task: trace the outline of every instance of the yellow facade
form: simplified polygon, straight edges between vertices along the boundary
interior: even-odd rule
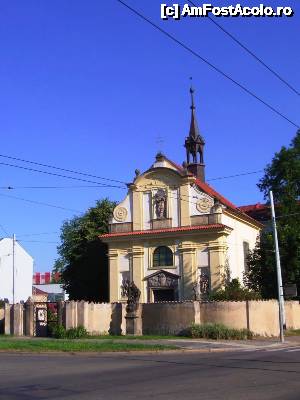
[[[207,295],[208,290],[220,288],[223,283],[228,251],[228,240],[234,228],[222,221],[226,212],[226,218],[236,219],[239,212],[230,208],[231,203],[221,204],[223,199],[207,185],[199,180],[184,168],[179,167],[162,155],[158,155],[155,162],[150,169],[135,178],[134,182],[130,184],[127,196],[116,208],[110,223],[110,233],[100,238],[109,245],[110,302],[125,301],[125,296],[122,292],[122,286],[126,280],[133,281],[141,289],[141,302],[148,302],[166,300],[188,300]],[[258,234],[259,228],[256,223],[240,213],[239,218],[254,238]]]

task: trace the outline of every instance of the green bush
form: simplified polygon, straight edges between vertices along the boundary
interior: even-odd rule
[[[233,279],[226,284],[224,290],[218,290],[211,292],[209,296],[209,300],[214,301],[235,301],[256,300],[260,300],[262,296],[258,293],[241,286],[241,285],[238,279]]]
[[[62,339],[66,338],[66,329],[61,325],[53,325],[55,326],[51,327],[51,336],[52,336],[58,339]]]
[[[67,330],[61,325],[55,325],[51,330],[51,336],[52,336],[58,339],[77,339],[84,338],[88,337],[88,333],[86,329],[82,326],[80,326],[76,328],[71,328]]]
[[[88,332],[87,331],[83,326],[80,326],[76,328],[71,328],[66,331],[66,338],[71,339],[76,339],[85,338],[88,336]]]
[[[221,324],[205,323],[207,324],[193,324],[190,328],[190,333],[191,337],[196,338],[202,338],[218,340],[223,339],[228,340],[232,339],[237,340],[253,339],[253,334],[250,330],[246,329],[237,329],[226,327],[225,325]]]

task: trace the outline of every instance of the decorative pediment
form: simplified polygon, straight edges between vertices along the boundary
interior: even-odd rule
[[[177,288],[180,276],[163,270],[160,270],[144,278],[145,282],[146,280],[149,288]]]

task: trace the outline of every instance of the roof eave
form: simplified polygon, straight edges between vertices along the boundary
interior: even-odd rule
[[[101,235],[98,237],[104,242],[119,241],[138,240],[142,240],[145,238],[150,239],[160,237],[176,237],[183,234],[189,236],[201,235],[205,235],[213,233],[229,235],[233,229],[223,224],[216,224],[212,225],[191,226],[176,228],[156,230],[135,231],[123,233],[117,233]]]

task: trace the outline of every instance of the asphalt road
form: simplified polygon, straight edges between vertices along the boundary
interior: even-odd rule
[[[240,350],[221,352],[192,352],[149,354],[93,354],[89,355],[79,354],[15,354],[0,353],[0,400],[29,400],[42,399],[91,400],[163,399],[188,399],[256,400],[275,399],[286,400],[300,400],[300,346],[288,348],[251,351],[247,350]]]

